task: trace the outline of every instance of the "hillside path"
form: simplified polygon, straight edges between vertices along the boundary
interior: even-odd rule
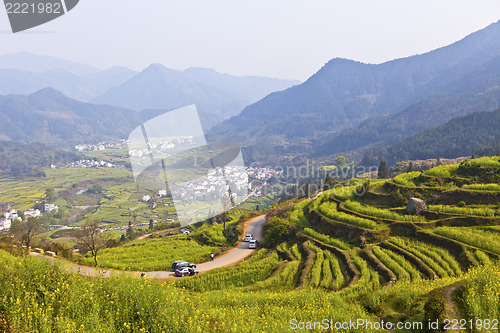
[[[45,259],[53,263],[56,263],[68,271],[74,273],[89,277],[109,277],[115,275],[124,274],[135,277],[141,277],[142,273],[146,277],[154,279],[165,279],[174,277],[174,271],[168,271],[136,272],[98,268],[81,265],[59,258],[45,256],[37,253],[32,252],[31,255]],[[248,248],[248,242],[240,241],[238,245],[228,252],[212,261],[206,262],[201,264],[197,264],[197,269],[202,273],[217,268],[235,265],[256,251],[257,250]],[[266,220],[264,214],[245,222],[244,234],[253,234],[255,239],[262,242],[262,229]]]

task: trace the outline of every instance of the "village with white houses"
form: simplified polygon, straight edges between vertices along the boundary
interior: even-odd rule
[[[0,232],[4,231],[8,231],[11,227],[12,223],[17,220],[22,220],[22,215],[26,219],[30,217],[38,218],[45,212],[57,212],[59,208],[56,204],[45,204],[43,208],[43,212],[39,209],[26,209],[21,215],[21,212],[13,209],[9,203],[0,203]]]
[[[107,149],[105,148],[109,148],[122,147],[128,145],[128,140],[124,139],[120,140],[108,141],[101,142],[97,144],[83,144],[75,146],[75,150],[80,152],[89,151],[101,151]]]
[[[88,160],[79,160],[66,165],[66,167],[71,168],[114,168],[117,166],[112,163],[104,161]]]

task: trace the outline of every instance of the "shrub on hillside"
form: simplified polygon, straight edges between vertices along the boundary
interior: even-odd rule
[[[271,248],[281,243],[289,240],[294,237],[295,233],[295,225],[284,219],[276,217],[270,217],[266,223],[263,228],[263,236],[264,234],[263,246]]]

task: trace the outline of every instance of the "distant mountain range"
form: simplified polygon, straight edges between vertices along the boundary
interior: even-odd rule
[[[453,157],[466,154],[482,145],[494,145],[497,137],[491,126],[500,126],[496,113],[476,113],[500,108],[500,21],[451,45],[423,54],[375,65],[344,59],[333,59],[304,83],[255,77],[237,77],[202,68],[193,68],[178,72],[155,63],[139,73],[123,68],[114,68],[104,71],[49,57],[42,57],[40,69],[36,71],[29,65],[10,56],[0,57],[0,94],[15,91],[20,94],[27,94],[41,86],[57,87],[70,97],[79,96],[90,103],[79,102],[53,89],[44,89],[28,96],[11,95],[0,97],[0,139],[42,143],[59,147],[109,138],[125,138],[130,130],[142,122],[166,111],[193,103],[197,105],[205,130],[210,128],[209,141],[229,141],[242,145],[246,162],[258,161],[275,165],[298,164],[309,158],[328,161],[341,154],[359,160],[367,150],[373,159],[386,158],[391,162],[411,157],[420,158]],[[477,141],[466,135],[455,137],[456,127],[478,135]],[[492,122],[484,129],[466,126],[465,122],[474,119],[474,125],[487,123],[489,116]],[[439,140],[452,140],[457,143],[457,150],[443,141],[442,148],[437,148]],[[26,60],[37,56],[22,54],[20,58]],[[261,98],[258,102],[249,105],[238,115],[242,107]],[[472,113],[476,118],[460,118]],[[451,131],[440,136],[440,131]]]
[[[191,68],[181,72],[170,69],[155,63],[117,87],[112,88],[101,96],[91,102],[130,108],[137,110],[148,109],[172,109],[195,103],[199,110],[211,114],[221,117],[222,119],[239,114],[244,107],[264,97],[272,92],[285,89],[299,82],[293,81],[255,77],[238,77],[219,73],[213,70],[200,68]]]
[[[96,143],[102,140],[128,137],[130,131],[143,122],[165,111],[158,110],[141,112],[109,106],[89,104],[70,99],[58,91],[51,88],[47,88],[27,96],[16,95],[0,96],[0,140],[9,140],[28,143],[32,142],[41,143],[55,147],[66,148],[73,148],[75,144],[86,143]]]
[[[66,95],[81,101],[87,102],[104,93],[113,87],[121,84],[138,73],[122,67],[115,67],[104,71],[98,71],[80,76],[62,69],[56,68],[43,72],[32,72],[16,69],[0,69],[0,95],[16,94],[21,95],[27,95],[37,91],[48,87],[56,89],[62,92]]]
[[[184,71],[180,71],[169,69],[159,64],[152,65],[139,73],[123,67],[115,67],[102,71],[92,67],[48,56],[41,56],[23,52],[16,54],[0,56],[0,95],[16,94],[27,95],[47,87],[56,89],[70,97],[85,102],[110,105],[134,110],[155,109],[169,110],[193,104],[197,105],[198,110],[212,115],[212,122],[219,122],[226,118],[240,113],[245,106],[257,101],[272,92],[285,89],[300,82],[295,81],[258,77],[240,77],[219,73],[211,69],[197,68],[190,68]]]
[[[0,56],[0,69],[16,69],[29,72],[37,73],[41,73],[57,69],[76,75],[81,76],[99,72],[100,70],[91,66],[69,61],[54,57],[45,55],[38,55],[26,52],[19,52],[19,53],[3,55]]]
[[[245,108],[241,114],[228,120],[214,128],[211,133],[211,140],[228,140],[246,146],[246,161],[261,161],[276,164],[290,162],[290,156],[314,157],[338,154],[366,148],[393,144],[430,127],[442,124],[455,117],[479,110],[491,110],[499,107],[500,95],[500,21],[451,45],[424,54],[396,60],[377,65],[366,64],[344,59],[333,59],[303,84],[272,94]]]

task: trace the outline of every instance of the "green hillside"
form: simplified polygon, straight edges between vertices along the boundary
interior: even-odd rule
[[[16,257],[0,251],[0,259],[3,264],[0,274],[0,326],[4,331],[103,332],[237,332],[241,331],[286,332],[297,325],[328,318],[333,324],[360,318],[372,322],[407,323],[411,329],[386,328],[382,331],[407,332],[429,331],[427,324],[437,320],[442,330],[448,319],[457,318],[472,326],[469,332],[490,331],[500,313],[500,248],[497,243],[500,226],[500,157],[484,157],[453,165],[439,166],[423,173],[413,172],[385,180],[354,180],[324,192],[315,199],[282,203],[268,211],[268,220],[264,229],[264,247],[236,266],[216,269],[194,277],[169,280],[163,283],[120,276],[109,278],[80,278],[34,258]],[[428,208],[419,216],[405,214],[406,204],[411,197],[425,198]],[[348,331],[357,332],[381,331],[362,326]],[[318,331],[330,331],[329,327],[321,326]]]
[[[50,148],[38,143],[25,144],[9,141],[0,141],[0,176],[5,177],[14,177],[18,178],[29,177],[38,177],[46,175],[42,169],[51,167],[51,165],[63,165],[82,158],[83,156],[73,152],[69,152]]]
[[[269,95],[258,102],[246,107],[239,116],[230,118],[214,128],[211,133],[213,139],[228,140],[245,145],[246,159],[251,162],[284,163],[291,156],[305,155],[310,156],[319,147],[317,154],[336,154],[385,141],[385,145],[395,143],[405,138],[405,132],[412,135],[427,128],[441,124],[449,119],[475,111],[496,109],[499,105],[498,85],[500,74],[498,68],[500,57],[498,44],[500,33],[500,23],[497,22],[480,31],[476,32],[453,44],[427,53],[377,64],[368,64],[341,58],[332,59],[304,83]],[[340,140],[340,145],[334,149],[321,145],[331,143],[336,146],[336,137],[345,130],[358,126],[366,119],[376,127],[366,124],[347,133],[351,139]],[[381,128],[377,126],[381,117],[385,119]],[[390,121],[392,116],[399,117],[395,122]]]
[[[109,106],[84,103],[67,97],[55,89],[47,88],[26,96],[16,95],[0,96],[0,139],[27,143],[34,142],[42,143],[53,147],[68,148],[72,149],[75,145],[84,143],[89,144],[111,139],[122,139],[127,138],[131,130],[143,122],[167,111],[153,110],[141,112]]]
[[[477,112],[461,117],[455,118],[443,125],[429,129],[408,138],[386,149],[380,149],[373,153],[379,160],[384,159],[391,164],[399,161],[408,160],[415,160],[435,158],[454,158],[462,156],[469,156],[479,151],[481,148],[493,146],[500,141],[500,108],[499,110],[488,112]]]
[[[500,105],[500,90],[492,89],[481,94],[474,94],[454,95],[436,98],[415,104],[395,114],[369,119],[363,122],[358,126],[344,131],[329,141],[317,147],[314,156],[339,154],[360,149],[389,146],[397,144],[401,141],[424,132],[429,129],[470,113],[488,110],[496,110]]]

